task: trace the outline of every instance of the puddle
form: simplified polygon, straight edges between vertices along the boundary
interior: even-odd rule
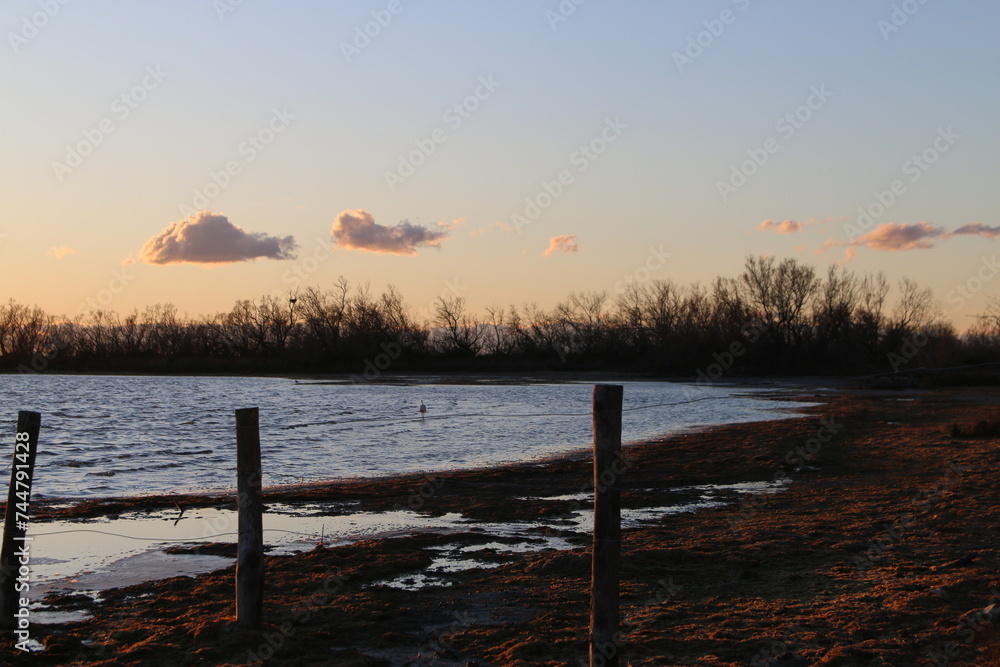
[[[28,535],[33,538],[31,567],[34,582],[29,596],[35,601],[49,591],[92,592],[176,576],[192,576],[233,566],[235,558],[215,555],[164,552],[165,547],[237,542],[238,517],[235,511],[200,507],[183,512],[129,513],[113,518],[32,523]],[[332,547],[367,539],[402,536],[418,532],[473,533],[493,539],[482,544],[442,546],[427,573],[412,573],[377,584],[407,589],[450,585],[447,579],[437,575],[498,566],[504,561],[496,555],[572,549],[581,544],[570,540],[571,534],[590,535],[594,512],[587,506],[558,519],[528,523],[488,523],[471,521],[456,512],[433,517],[406,510],[383,512],[349,512],[354,503],[322,503],[303,505],[270,503],[264,517],[264,537],[268,555],[283,555],[312,550],[319,542]],[[672,514],[691,512],[736,502],[731,495],[775,493],[784,489],[787,483],[766,481],[720,485],[706,484],[669,490],[702,492],[699,501],[665,506],[622,510],[622,528],[638,527]],[[592,494],[580,493],[546,498],[553,501],[590,500]],[[39,622],[65,622],[58,620],[42,621],[43,614],[52,613],[58,619],[61,612],[47,612],[39,608]]]
[[[32,572],[36,585],[31,588],[33,594],[54,590],[96,590],[178,575],[193,575],[222,568],[232,564],[234,559],[194,554],[167,554],[160,551],[167,546],[212,543],[236,543],[238,519],[236,511],[202,508],[188,511],[179,519],[173,514],[132,513],[111,519],[33,523],[27,536],[32,537]],[[314,549],[323,535],[324,544],[337,545],[369,538],[407,534],[416,531],[468,528],[468,524],[461,515],[453,513],[436,518],[405,511],[324,516],[298,510],[296,514],[266,513],[264,517],[264,539],[270,555],[287,554]]]
[[[371,584],[371,586],[384,586],[409,591],[415,591],[429,586],[446,587],[452,586],[454,583],[446,579],[430,576],[420,573],[405,575],[389,580],[382,580]]]
[[[578,502],[593,501],[593,492],[579,492],[581,493],[558,495],[560,496],[527,496],[518,499],[531,500],[556,501],[574,501]]]
[[[720,485],[714,484],[708,484],[685,487],[681,487],[675,490],[681,491],[691,489],[713,492],[722,491],[733,491],[751,494],[772,493],[784,490],[790,480],[782,480],[780,481],[769,481],[747,482]]]
[[[728,504],[720,501],[706,501],[654,508],[630,509],[622,509],[622,528],[637,527],[649,522],[657,521],[668,515],[693,512],[703,509],[722,506]]]
[[[41,643],[35,639],[29,637],[24,643],[28,648],[30,653],[42,652],[46,650],[46,647]]]
[[[81,610],[77,611],[48,611],[40,609],[31,611],[31,624],[60,624],[84,621],[90,616],[89,612]]]
[[[502,563],[495,563],[469,558],[458,558],[446,556],[445,557],[435,558],[427,569],[428,572],[452,573],[461,572],[473,569],[491,569],[500,566]]]

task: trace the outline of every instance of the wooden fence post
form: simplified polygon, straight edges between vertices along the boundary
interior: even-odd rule
[[[237,624],[245,628],[259,630],[262,626],[264,572],[262,515],[263,511],[259,422],[259,409],[255,408],[236,409],[238,520],[238,550],[236,576],[236,592]]]
[[[623,389],[622,385],[594,385],[592,403],[594,443],[593,468],[595,490],[590,633],[590,667],[619,667],[619,577],[621,540],[619,474],[613,467],[621,459],[621,442]]]
[[[15,552],[26,545],[26,534],[29,518],[29,508],[32,480],[40,427],[41,415],[37,412],[19,411],[16,430],[14,453],[4,521],[2,544],[0,548],[0,628],[16,628],[15,616],[20,608],[19,597],[16,588],[20,559]]]

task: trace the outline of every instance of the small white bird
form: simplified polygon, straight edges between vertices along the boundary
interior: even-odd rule
[[[427,408],[423,401],[421,399],[420,405],[418,409],[422,416],[427,412]]]

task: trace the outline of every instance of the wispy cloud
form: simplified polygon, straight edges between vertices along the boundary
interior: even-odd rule
[[[979,223],[970,223],[960,227],[952,232],[953,235],[977,235],[992,239],[996,238],[1000,233],[1000,226],[992,227]]]
[[[470,236],[477,237],[494,230],[498,230],[502,232],[511,232],[516,231],[514,226],[504,221],[498,221],[487,224],[487,226],[478,228],[470,231]]]
[[[856,256],[859,248],[867,248],[884,252],[897,252],[932,249],[940,243],[961,235],[978,236],[993,239],[1000,237],[1000,226],[991,226],[981,223],[969,223],[950,231],[943,227],[924,221],[914,223],[884,222],[859,237],[845,241],[829,238],[816,249],[815,254],[820,256],[832,248],[845,248],[845,257],[838,263],[842,264],[852,261]],[[845,218],[829,218],[821,219],[811,218],[803,222],[787,219],[781,222],[771,219],[762,220],[754,229],[758,231],[789,235],[803,232],[810,227],[816,230],[826,229],[831,223],[845,220]],[[805,250],[804,246],[798,245],[795,250]]]
[[[561,235],[550,238],[549,248],[544,252],[544,256],[549,256],[556,252],[574,253],[578,252],[579,248],[576,242],[576,234],[569,235]]]
[[[436,226],[449,231],[466,225],[468,220],[464,217],[449,221],[441,220],[435,223]]]
[[[265,258],[282,260],[295,258],[297,247],[293,236],[277,237],[261,233],[251,233],[230,222],[226,216],[205,210],[186,219],[171,223],[164,231],[148,240],[140,251],[140,259],[146,263],[160,265],[182,263],[213,264],[241,262],[259,258]]]
[[[829,238],[816,253],[821,254],[831,247],[845,247],[845,256],[841,264],[852,261],[856,255],[858,248],[863,247],[885,252],[896,252],[927,249],[933,248],[938,241],[950,238],[954,233],[928,222],[910,223],[885,222],[879,225],[870,232],[852,241],[839,242]]]
[[[392,227],[376,223],[370,212],[359,210],[346,210],[340,213],[333,224],[331,234],[337,248],[358,250],[376,253],[403,255],[415,255],[419,246],[439,247],[441,242],[448,236],[449,230],[460,221],[438,224],[444,231],[433,231],[424,226],[413,224],[405,220]]]
[[[69,255],[72,255],[78,253],[75,249],[65,246],[54,246],[47,251],[47,255],[56,259],[61,259]]]
[[[768,219],[761,222],[756,228],[761,231],[767,231],[772,230],[776,233],[780,234],[789,235],[794,234],[802,230],[804,226],[803,223],[788,219],[779,223],[772,219]]]
[[[864,246],[881,251],[892,252],[919,249],[928,249],[934,246],[935,239],[947,238],[948,234],[946,230],[926,222],[921,222],[913,224],[888,222],[880,225],[870,232],[856,239],[853,245]]]

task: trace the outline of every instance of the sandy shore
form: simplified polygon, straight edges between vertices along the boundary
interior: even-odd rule
[[[623,665],[1000,665],[1000,614],[982,611],[1000,600],[1000,487],[997,483],[1000,438],[952,437],[948,427],[992,417],[1000,391],[977,389],[909,392],[828,392],[799,419],[729,426],[632,447],[623,481],[625,508],[639,509],[698,502],[703,494],[690,486],[788,479],[785,492],[750,496],[721,491],[715,497],[738,502],[695,512],[669,514],[624,531],[622,577]],[[472,521],[467,531],[372,540],[268,560],[264,633],[243,633],[233,628],[233,569],[109,590],[98,604],[82,595],[48,597],[52,609],[87,609],[92,616],[83,622],[31,626],[32,634],[47,650],[26,656],[5,639],[0,648],[0,663],[14,665],[233,665],[246,664],[317,665],[585,665],[588,612],[589,558],[587,538],[567,529],[590,475],[588,459],[573,457],[529,465],[281,490],[269,493],[268,502],[350,501],[372,512],[408,506],[433,516],[459,512]],[[541,523],[547,527],[506,541],[562,538],[572,550],[512,553],[475,526],[475,521]],[[418,577],[443,551],[475,552],[483,567],[434,575],[449,585],[407,590],[373,583]],[[51,516],[110,514],[137,508],[134,501],[99,501],[71,509],[49,509]],[[232,500],[216,496],[145,499],[141,507],[218,505]],[[219,544],[198,551],[229,555],[234,547]]]

